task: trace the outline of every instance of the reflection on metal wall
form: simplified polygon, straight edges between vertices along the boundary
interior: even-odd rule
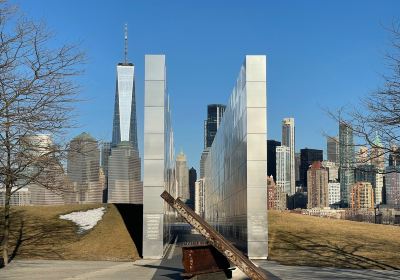
[[[268,253],[267,232],[266,175],[267,168],[266,145],[266,56],[246,56],[219,128],[206,161],[205,168],[205,210],[206,220],[223,235],[231,240],[251,258],[266,258]]]
[[[175,181],[174,150],[173,135],[169,105],[169,100],[166,90],[166,78],[165,55],[145,55],[145,82],[144,137],[144,159],[143,224],[143,257],[148,259],[153,258],[157,259],[162,258],[165,246],[171,238],[169,225],[173,222],[175,215],[171,207],[166,204],[159,195],[165,190],[175,197]]]

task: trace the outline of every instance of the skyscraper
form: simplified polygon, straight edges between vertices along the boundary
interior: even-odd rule
[[[344,122],[339,122],[339,155],[340,163],[339,170],[340,176],[341,194],[341,198],[344,207],[349,205],[350,202],[349,199],[351,188],[354,183],[354,170],[355,154],[353,138],[353,133],[350,125]]]
[[[100,155],[97,141],[87,133],[82,133],[70,141],[70,150],[68,154],[67,169],[67,175],[75,191],[73,196],[70,196],[69,203],[101,203],[103,200],[103,187],[100,183]]]
[[[310,165],[315,161],[323,161],[323,152],[322,150],[305,148],[300,150],[300,179],[302,187],[305,189],[307,188],[307,169],[308,171]]]
[[[143,204],[143,186],[140,175],[140,158],[137,150],[133,149],[132,144],[127,141],[122,141],[117,146],[112,148],[111,156],[109,156],[108,183],[108,203],[118,203]]]
[[[339,139],[336,137],[327,136],[327,160],[336,164],[339,165]]]
[[[307,184],[308,201],[307,208],[321,208],[329,206],[329,202],[328,179],[328,171],[322,165],[320,161],[314,161],[310,167],[307,172]]]
[[[221,104],[209,104],[207,108],[207,119],[205,122],[205,143],[204,148],[211,147],[213,141],[218,129],[224,113],[226,106]]]
[[[185,155],[182,150],[176,157],[176,172],[177,188],[178,192],[177,197],[180,197],[182,201],[186,203],[188,202],[190,198],[189,185],[189,173],[187,165],[186,155]]]
[[[357,182],[351,187],[350,198],[350,207],[354,209],[369,209],[374,208],[374,194],[373,189],[371,183],[367,182]]]
[[[268,162],[271,164],[267,164],[267,176],[272,176],[275,181],[276,179],[276,148],[277,146],[281,146],[281,142],[273,140],[267,140],[267,156]]]
[[[123,63],[118,63],[117,68],[116,90],[115,97],[114,117],[113,122],[112,147],[116,147],[121,141],[129,141],[134,149],[138,151],[137,134],[136,107],[135,89],[134,64],[127,61],[127,29],[125,25],[125,59]]]
[[[386,188],[386,204],[391,208],[400,209],[400,166],[390,166],[386,168],[385,182]]]
[[[295,192],[295,188],[296,184],[295,179],[295,127],[294,118],[284,118],[282,122],[282,145],[285,146],[289,147],[290,151],[290,159],[289,163],[290,173],[290,190],[289,194],[294,194]]]
[[[135,89],[134,64],[127,61],[127,28],[125,25],[125,45],[124,62],[117,64],[117,75],[114,114],[113,127],[113,131],[111,147],[111,154],[108,159],[108,169],[105,175],[108,177],[108,202],[117,203],[130,203],[139,204],[143,203],[143,185],[141,181],[141,164],[138,147],[137,138],[136,104]]]
[[[290,148],[285,146],[277,146],[276,149],[276,185],[278,189],[278,191],[283,192],[287,194],[289,194],[291,190],[290,179]]]
[[[394,145],[393,145],[389,154],[388,162],[389,166],[400,166],[400,148]]]
[[[192,168],[189,169],[189,206],[194,210],[195,192],[195,185],[197,178],[197,174],[196,169],[192,167]]]

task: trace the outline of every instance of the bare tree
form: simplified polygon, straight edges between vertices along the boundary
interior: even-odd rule
[[[77,87],[73,77],[81,73],[81,64],[83,60],[83,55],[75,45],[62,45],[57,48],[52,35],[43,24],[32,21],[21,15],[17,9],[1,1],[0,6],[0,183],[5,191],[4,224],[2,238],[2,253],[4,265],[8,264],[9,258],[10,206],[10,197],[21,188],[32,184],[62,192],[64,185],[62,159],[65,154],[65,147],[62,143],[61,139],[67,128],[71,126],[71,119],[74,102],[76,101]]]
[[[382,76],[384,82],[382,87],[363,98],[358,106],[349,112],[342,109],[335,113],[330,112],[331,116],[338,121],[347,123],[353,134],[357,137],[358,141],[354,146],[363,147],[367,146],[371,148],[371,152],[368,157],[364,157],[365,163],[374,162],[381,162],[387,154],[400,158],[400,61],[400,22],[391,24],[393,25],[388,29],[391,35],[391,49],[385,56],[388,72]]]

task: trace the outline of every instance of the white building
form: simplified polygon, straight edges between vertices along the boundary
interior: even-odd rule
[[[329,198],[328,198],[330,206],[334,204],[336,204],[340,202],[340,183],[336,182],[329,182],[328,185],[328,194]]]
[[[290,148],[286,146],[277,146],[276,149],[276,185],[279,190],[284,193],[289,194],[291,193],[291,183],[290,178],[291,180],[290,167]]]
[[[10,205],[13,206],[21,206],[30,205],[31,203],[31,195],[29,190],[27,187],[23,187],[15,192],[11,197],[10,200]],[[5,188],[3,187],[1,188],[0,189],[0,204],[1,206],[5,205]]]
[[[330,183],[331,182],[338,182],[339,176],[339,167],[335,162],[329,161],[322,161],[322,166],[328,169],[329,175],[328,179]]]
[[[195,182],[195,211],[199,216],[204,217],[205,202],[204,189],[204,179],[200,179]]]
[[[288,194],[294,194],[295,192],[295,183],[296,185],[295,176],[295,125],[294,118],[284,118],[282,122],[282,146],[285,146],[289,148],[289,154],[290,152],[289,161],[289,176],[290,188]]]
[[[177,196],[184,202],[186,202],[190,199],[189,184],[189,173],[187,165],[186,155],[181,151],[176,157],[176,172],[177,188],[178,192]]]

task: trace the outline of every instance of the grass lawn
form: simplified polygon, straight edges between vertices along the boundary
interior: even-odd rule
[[[333,267],[352,268],[395,269],[400,269],[400,227],[395,226],[370,224],[343,220],[338,220],[315,217],[291,213],[287,213],[275,211],[269,211],[269,259],[288,265],[327,266]]]
[[[96,205],[35,206],[25,207],[13,207],[12,224],[11,250],[17,258],[96,260],[128,261],[139,259],[139,254],[125,224],[132,222],[131,212],[125,213],[125,223],[120,214],[121,209],[111,204],[98,204]],[[351,221],[328,219],[275,211],[269,211],[269,259],[287,265],[327,266],[331,267],[354,268],[400,269],[400,227],[384,225],[377,225]],[[102,206],[107,208],[102,220],[91,230],[83,234],[77,234],[76,227],[72,222],[58,219],[58,215],[80,210],[94,209]],[[140,235],[135,237],[141,239]]]
[[[131,238],[129,233],[119,212],[115,206],[111,204],[90,205],[37,206],[12,207],[11,234],[11,244],[10,248],[16,258],[56,259],[81,260],[107,260],[120,261],[137,260],[139,256],[135,245]],[[102,206],[106,207],[106,211],[101,221],[92,229],[83,234],[77,234],[77,228],[73,222],[59,219],[59,214],[66,214],[75,211],[93,209]],[[2,238],[2,231],[0,231],[0,241]],[[0,208],[1,216],[4,210]],[[3,222],[1,218],[0,225],[1,227]]]

